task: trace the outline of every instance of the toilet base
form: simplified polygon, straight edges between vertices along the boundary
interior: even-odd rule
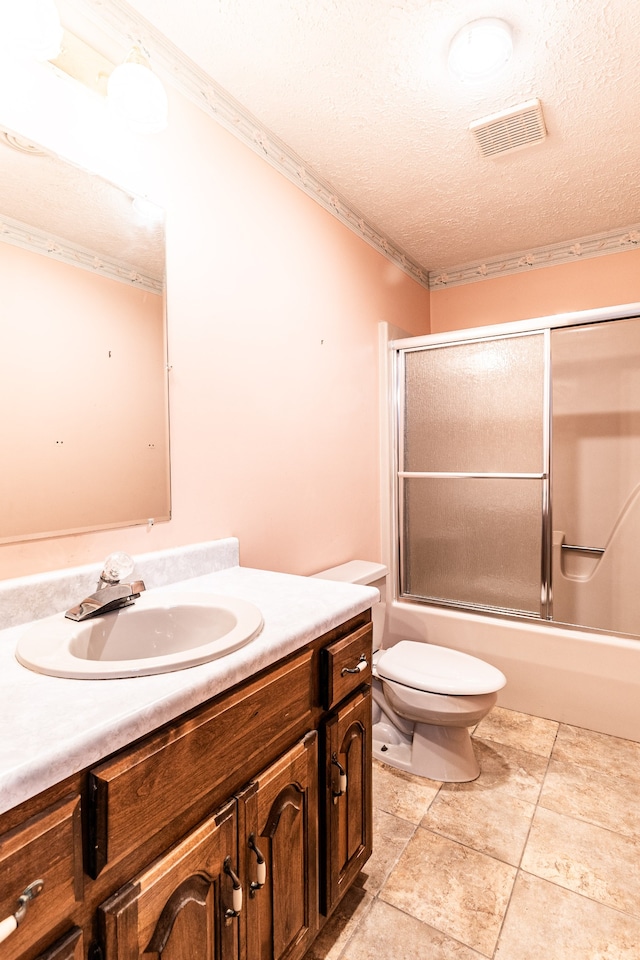
[[[436,781],[452,783],[473,781],[480,775],[480,768],[473,749],[469,728],[416,723],[412,736],[401,733],[383,717],[373,727],[373,756],[390,765]]]

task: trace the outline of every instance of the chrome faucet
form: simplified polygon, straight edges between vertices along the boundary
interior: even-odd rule
[[[92,617],[130,605],[146,589],[143,580],[137,580],[126,583],[121,582],[123,577],[128,577],[133,571],[134,561],[128,554],[117,552],[107,556],[94,593],[66,612],[65,617],[77,621],[82,621]]]

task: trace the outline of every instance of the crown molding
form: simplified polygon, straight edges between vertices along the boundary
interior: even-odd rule
[[[142,42],[152,57],[154,66],[185,96],[331,214],[425,288],[429,286],[428,271],[397,246],[340,196],[331,185],[321,179],[292,149],[269,130],[157,29],[122,0],[75,0],[76,4],[92,16],[93,21],[121,43],[123,39]]]
[[[535,269],[618,252],[640,245],[640,224],[607,233],[449,268],[445,271],[425,269],[351,206],[326,182],[321,179],[292,149],[269,130],[156,28],[123,0],[70,0],[120,44],[141,41],[152,56],[154,67],[186,97],[386,258],[424,287],[430,290],[525,272]]]
[[[640,249],[640,223],[627,227],[581,239],[539,248],[451,268],[445,271],[429,271],[428,289],[437,289],[525,272],[538,268],[547,267],[605,255],[623,252],[630,249]]]
[[[2,216],[0,220],[0,242],[4,242],[92,272],[116,281],[140,288],[157,295],[162,295],[164,291],[164,283],[155,278],[141,274],[135,266],[96,253],[83,247],[7,217]]]

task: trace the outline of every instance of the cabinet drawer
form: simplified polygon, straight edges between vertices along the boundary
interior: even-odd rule
[[[323,708],[329,709],[336,705],[364,682],[371,682],[372,632],[372,624],[367,624],[344,638],[330,644],[321,651],[323,695]]]
[[[25,889],[36,880],[43,880],[42,892],[29,903],[25,917],[19,926],[1,946],[2,960],[17,958],[33,945],[44,939],[70,917],[83,895],[81,823],[80,818],[80,796],[72,795],[28,820],[20,827],[0,837],[0,920],[13,915],[18,907],[18,899]]]
[[[308,650],[238,690],[216,699],[211,705],[190,718],[169,726],[94,768],[90,773],[89,782],[93,800],[94,833],[92,875],[96,876],[107,863],[114,863],[133,851],[152,836],[173,823],[177,837],[194,825],[202,814],[202,810],[186,815],[199,801],[205,801],[212,808],[246,783],[252,773],[277,756],[295,737],[305,732],[313,702],[312,653]]]

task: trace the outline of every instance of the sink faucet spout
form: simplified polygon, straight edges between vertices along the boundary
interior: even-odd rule
[[[145,589],[145,584],[141,579],[125,583],[119,581],[122,576],[127,576],[132,572],[134,564],[132,558],[123,553],[117,553],[109,556],[106,560],[97,585],[96,591],[78,604],[67,611],[64,617],[77,621],[83,621],[89,618],[127,606],[133,603]]]

